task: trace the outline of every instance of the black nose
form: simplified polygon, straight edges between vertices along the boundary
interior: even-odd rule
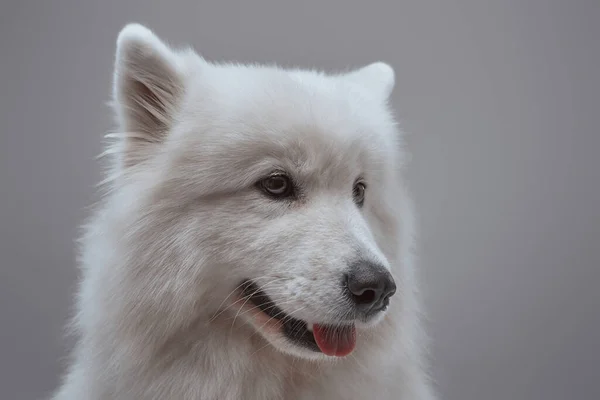
[[[347,277],[347,287],[352,300],[360,311],[367,313],[375,312],[383,310],[388,306],[390,297],[396,292],[396,285],[389,271],[381,265],[365,262],[353,265]]]

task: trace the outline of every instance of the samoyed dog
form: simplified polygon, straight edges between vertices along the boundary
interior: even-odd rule
[[[73,326],[79,340],[56,400],[165,400],[374,399],[429,400],[433,397],[427,377],[416,278],[411,252],[413,243],[413,208],[400,173],[403,164],[402,139],[387,103],[395,81],[393,69],[382,61],[336,74],[271,66],[209,63],[190,48],[171,48],[145,27],[131,23],[118,35],[114,79],[114,108],[119,128],[106,152],[112,159],[106,194],[84,230],[80,261],[82,274]]]

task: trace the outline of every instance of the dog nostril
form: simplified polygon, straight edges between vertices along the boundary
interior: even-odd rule
[[[375,300],[376,294],[374,290],[365,290],[362,294],[358,295],[354,294],[352,294],[356,303],[359,304],[372,304]]]
[[[345,283],[349,296],[358,309],[364,311],[377,310],[385,308],[389,303],[389,298],[395,293],[396,287],[393,278],[387,269],[380,265],[365,263],[360,263],[352,266],[350,271],[346,278]]]

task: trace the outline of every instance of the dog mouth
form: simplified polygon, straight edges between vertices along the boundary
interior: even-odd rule
[[[242,295],[271,320],[277,320],[281,325],[281,333],[293,344],[315,352],[319,352],[329,356],[344,357],[351,353],[354,349],[356,345],[356,329],[354,324],[310,324],[302,320],[293,317],[286,313],[254,282],[247,280],[242,285]]]

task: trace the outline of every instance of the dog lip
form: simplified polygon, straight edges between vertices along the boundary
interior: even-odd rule
[[[279,308],[269,296],[261,290],[257,284],[250,280],[245,280],[241,287],[243,296],[248,298],[250,302],[268,316],[281,322],[283,334],[292,342],[305,348],[307,348],[315,352],[321,352],[315,340],[313,333],[309,330],[306,322],[292,317]]]
[[[257,307],[271,318],[276,319],[281,321],[287,318],[286,314],[270,298],[259,288],[257,284],[247,279],[242,285],[242,290],[243,296],[247,298]]]

